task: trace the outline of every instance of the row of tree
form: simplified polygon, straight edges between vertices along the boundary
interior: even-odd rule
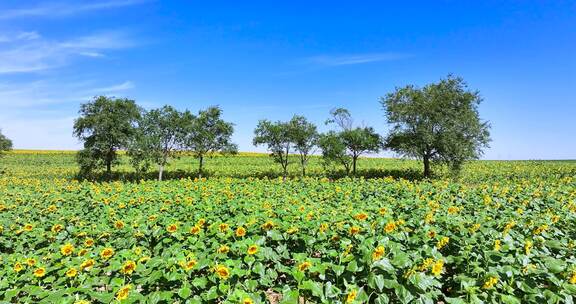
[[[168,105],[161,108],[147,111],[136,105],[133,100],[99,96],[92,101],[81,105],[80,111],[81,117],[75,120],[73,129],[74,135],[84,142],[84,147],[77,155],[77,159],[80,166],[80,174],[84,176],[91,174],[93,170],[105,166],[107,175],[111,174],[112,166],[118,162],[118,150],[124,149],[130,158],[130,162],[138,173],[146,172],[151,165],[157,165],[159,173],[158,179],[162,180],[163,172],[170,159],[177,157],[182,151],[189,151],[195,157],[199,159],[199,173],[202,174],[204,158],[208,155],[218,152],[223,153],[236,153],[237,149],[236,145],[230,142],[233,131],[233,124],[225,121],[221,118],[222,112],[219,107],[210,107],[195,114],[188,111],[181,112]]]
[[[454,171],[458,171],[465,160],[478,158],[489,141],[489,124],[479,119],[478,106],[482,100],[478,92],[469,90],[462,78],[449,76],[441,81],[419,88],[410,85],[398,88],[380,99],[390,131],[385,137],[380,136],[372,127],[356,126],[348,110],[341,108],[332,110],[326,124],[334,126],[332,130],[320,134],[315,125],[302,116],[296,115],[287,122],[260,120],[255,130],[253,142],[255,146],[264,145],[269,150],[274,161],[281,165],[284,177],[288,176],[289,154],[297,154],[303,175],[311,155],[319,148],[326,164],[340,164],[348,174],[356,174],[358,158],[364,153],[376,153],[384,149],[389,149],[403,156],[422,159],[424,166],[424,176],[431,176],[430,162],[440,162],[448,164]],[[158,165],[160,181],[168,161],[186,150],[199,160],[199,172],[201,176],[205,157],[218,153],[236,153],[238,147],[231,142],[233,124],[222,119],[222,110],[217,107],[210,107],[195,114],[188,111],[180,112],[170,106],[148,111],[143,110],[132,100],[101,96],[81,106],[79,118],[74,122],[74,134],[84,142],[84,149],[77,154],[82,173],[89,173],[97,168],[105,166],[108,174],[117,160],[117,150],[126,150],[137,173],[147,171],[152,164]]]

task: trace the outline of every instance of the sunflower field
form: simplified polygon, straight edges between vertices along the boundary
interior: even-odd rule
[[[467,166],[462,179],[415,180],[387,177],[330,179],[318,176],[302,178],[295,176],[285,181],[274,177],[250,176],[250,166],[272,166],[266,157],[257,155],[214,161],[212,169],[215,173],[209,179],[177,178],[161,182],[148,180],[99,182],[78,181],[66,175],[72,171],[73,156],[65,153],[15,153],[5,157],[6,171],[0,179],[0,301],[8,303],[401,303],[573,303],[576,292],[576,162],[476,162]],[[391,164],[401,169],[418,165],[397,160],[367,160],[363,163],[372,169]],[[241,177],[228,172],[243,172]]]

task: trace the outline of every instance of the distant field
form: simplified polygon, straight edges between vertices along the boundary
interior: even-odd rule
[[[341,178],[336,168],[324,168],[320,158],[313,157],[309,170],[311,177],[301,179],[296,164],[291,167],[291,177],[285,182],[278,178],[281,169],[266,155],[244,153],[235,157],[216,156],[205,161],[209,179],[195,179],[198,162],[187,156],[172,162],[167,171],[168,181],[154,181],[155,172],[150,172],[147,180],[128,182],[122,178],[133,178],[133,172],[124,158],[112,182],[77,181],[73,179],[77,170],[73,153],[69,151],[13,151],[0,160],[6,172],[0,179],[0,299],[10,302],[77,303],[111,303],[323,303],[571,303],[576,293],[576,161],[477,161],[466,164],[461,179],[453,181],[440,167],[437,179],[420,181],[421,163],[410,160],[364,158],[359,161],[359,178]]]

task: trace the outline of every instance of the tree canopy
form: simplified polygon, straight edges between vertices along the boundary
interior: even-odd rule
[[[424,164],[424,176],[431,176],[430,161],[446,162],[456,173],[465,160],[478,158],[490,141],[488,122],[482,121],[479,116],[478,107],[482,100],[478,91],[469,90],[467,84],[459,77],[450,76],[437,82],[420,88],[410,85],[396,89],[381,99],[381,103],[384,109],[387,122],[391,125],[391,130],[385,141],[385,146],[404,156],[422,159]]]
[[[186,117],[192,117],[189,112],[182,113],[170,106],[166,105],[161,108],[144,112],[138,123],[138,127],[128,149],[128,155],[131,156],[132,162],[137,171],[145,171],[150,163],[158,165],[158,179],[162,180],[164,168],[167,165],[170,158],[175,157],[178,151],[182,146],[185,133],[185,125]]]
[[[332,117],[326,121],[326,124],[336,124],[341,130],[336,132],[327,133],[322,140],[321,147],[326,151],[322,154],[327,161],[335,161],[341,163],[345,168],[348,174],[352,168],[352,173],[356,175],[357,161],[362,154],[369,153],[377,153],[382,148],[382,137],[371,127],[353,127],[353,120],[348,110],[343,108],[337,108],[330,112]],[[351,169],[349,162],[351,160]]]
[[[105,165],[107,174],[111,175],[111,168],[116,161],[118,149],[126,148],[131,139],[135,135],[137,123],[140,117],[140,109],[133,100],[122,98],[118,98],[102,96],[97,96],[90,102],[81,105],[79,113],[81,116],[74,121],[73,134],[83,142],[84,149],[80,151],[77,158],[81,168],[81,172],[88,173],[101,165]]]
[[[1,156],[2,152],[11,150],[12,148],[12,141],[3,134],[2,133],[0,129],[0,154]]]
[[[185,132],[183,145],[199,160],[199,174],[202,175],[204,158],[211,155],[216,152],[237,154],[237,145],[231,142],[231,138],[234,131],[233,124],[222,119],[222,110],[215,105],[204,110],[199,111],[197,116],[190,116],[184,120],[184,132]]]

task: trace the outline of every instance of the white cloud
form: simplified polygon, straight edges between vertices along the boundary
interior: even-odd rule
[[[74,56],[95,57],[104,57],[103,51],[108,50],[128,48],[136,45],[125,32],[119,31],[109,31],[80,37],[62,41],[54,41],[41,38],[36,32],[29,32],[19,35],[20,39],[15,39],[19,36],[10,36],[6,35],[6,43],[0,44],[0,74],[35,72],[60,67],[66,65]]]
[[[110,0],[108,1],[64,1],[43,3],[35,7],[8,9],[6,9],[0,12],[0,19],[10,19],[30,17],[46,17],[51,18],[69,16],[92,11],[96,11],[116,8],[141,4],[149,1],[145,0]]]
[[[98,93],[112,93],[124,91],[129,90],[135,87],[134,83],[131,81],[125,81],[125,82],[107,87],[92,89],[91,92]]]
[[[90,100],[93,96],[125,93],[135,87],[133,81],[126,81],[114,84],[103,85],[91,80],[86,81],[40,80],[28,83],[0,82],[0,128],[4,134],[13,140],[15,148],[22,149],[76,149],[81,146],[72,135],[73,120],[77,116],[78,104]]]
[[[0,105],[4,110],[11,109],[16,110],[13,114],[19,114],[21,109],[25,113],[32,113],[30,108],[47,105],[83,102],[90,100],[93,96],[98,95],[118,94],[133,89],[135,86],[132,81],[126,81],[116,84],[105,86],[96,86],[93,81],[82,81],[78,82],[54,81],[41,80],[28,83],[0,83]]]
[[[411,57],[411,55],[402,53],[378,53],[366,54],[344,55],[322,55],[305,58],[304,62],[318,65],[327,66],[334,66],[351,65],[371,63],[373,62],[390,61],[398,60],[406,58]]]

